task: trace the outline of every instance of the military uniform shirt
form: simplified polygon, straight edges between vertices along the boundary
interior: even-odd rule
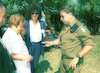
[[[84,24],[81,23],[75,18],[71,24],[69,25],[64,25],[61,31],[60,36],[60,40],[62,44],[61,46],[62,56],[63,58],[68,59],[73,59],[76,55],[77,54],[81,51],[84,46],[89,45],[93,45],[93,43],[90,33]]]

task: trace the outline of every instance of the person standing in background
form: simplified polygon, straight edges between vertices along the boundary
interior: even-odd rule
[[[1,38],[2,34],[1,36],[2,31],[0,30],[1,34],[0,32],[0,73],[15,73],[16,68],[12,59],[12,58],[5,47],[3,45]],[[2,23],[3,22],[5,22],[5,17],[4,17],[6,13],[6,10],[4,6],[3,7],[3,3],[4,2],[0,1],[0,27],[1,29]]]
[[[41,18],[41,7],[37,4],[33,4],[31,5],[30,5],[27,11],[27,15],[26,16],[28,20],[26,20],[26,24],[25,22],[24,26],[26,30],[26,32],[24,36],[27,47],[28,47],[29,53],[31,55],[35,58],[34,59],[31,63],[31,69],[32,73],[35,73],[35,69],[36,70],[40,55],[40,54],[44,55],[44,49],[42,45],[41,44],[41,43],[44,39],[46,36],[45,31],[46,29],[45,22],[40,20]]]

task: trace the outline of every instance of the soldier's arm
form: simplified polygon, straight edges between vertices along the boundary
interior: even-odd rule
[[[58,39],[54,40],[51,44],[52,45],[57,45],[61,44],[60,39]]]
[[[82,26],[83,27],[80,27],[76,30],[78,37],[79,38],[81,42],[84,47],[83,48],[75,57],[71,62],[70,64],[70,68],[71,66],[73,70],[74,68],[75,70],[76,66],[77,62],[78,63],[80,58],[84,57],[86,54],[90,52],[90,51],[93,47],[94,46],[90,33],[87,28],[86,28]],[[78,56],[77,57],[77,55],[78,55]]]
[[[92,38],[88,29],[84,26],[80,27],[78,30],[81,30],[79,31],[78,31],[78,35],[80,40],[83,42],[83,46],[84,46],[82,50],[78,53],[81,59],[83,57],[88,53],[89,53],[92,48],[93,48],[94,44]]]
[[[48,41],[44,42],[46,43],[45,47],[54,46],[52,45],[57,45],[61,44],[60,39],[56,39],[53,41]]]
[[[79,52],[80,58],[84,57],[86,54],[90,52],[90,51],[93,47],[93,45],[87,45],[85,46],[84,46],[82,50]]]

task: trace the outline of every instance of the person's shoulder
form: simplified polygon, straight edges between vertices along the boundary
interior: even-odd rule
[[[41,20],[39,20],[40,25],[45,26],[45,22]]]
[[[63,25],[61,29],[62,32],[66,27],[68,25]]]
[[[0,37],[0,48],[2,46],[1,39]]]
[[[4,39],[8,40],[10,40],[12,37],[12,40],[14,35],[16,35],[14,33],[16,32],[13,31],[8,27],[4,34],[2,38],[2,40],[6,40]],[[8,39],[8,38],[9,38],[10,39]]]
[[[81,22],[77,19],[75,18],[71,24],[70,25],[71,27],[70,32],[73,33],[76,31],[81,24]]]
[[[0,53],[4,52],[4,50],[3,52],[4,48],[1,42],[0,43]]]
[[[86,30],[88,30],[86,23],[85,23],[82,21],[77,20],[76,24],[77,24],[79,31],[81,30],[82,32],[86,32]]]
[[[29,22],[29,20],[25,20],[25,22],[23,26],[26,28],[28,26]]]
[[[29,20],[25,20],[25,24],[29,22]]]
[[[83,22],[81,25],[80,24],[76,31],[77,34],[82,35],[90,35],[90,32],[87,27]]]
[[[78,29],[79,25],[77,25],[76,23],[71,27],[70,32],[73,33]]]
[[[87,32],[85,33],[89,32],[88,27],[83,23],[78,27],[80,28],[82,32]]]
[[[44,21],[40,20],[39,19],[40,24],[42,21],[42,23],[46,23]]]

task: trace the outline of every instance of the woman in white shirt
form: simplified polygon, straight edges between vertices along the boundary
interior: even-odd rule
[[[46,28],[45,23],[45,22],[40,20],[41,18],[41,7],[37,4],[33,4],[29,6],[31,7],[28,8],[27,15],[27,19],[28,19],[24,25],[27,30],[26,29],[26,34],[24,35],[25,39],[26,45],[28,48],[30,56],[31,55],[34,57],[34,61],[31,62],[31,67],[32,73],[35,73],[35,69],[36,70],[40,55],[41,53],[43,55],[44,54],[44,50],[41,44],[41,42],[42,42],[44,37],[46,37],[46,36],[45,32],[44,32]]]
[[[9,26],[8,28],[4,34],[2,38],[2,40],[4,44],[4,45],[7,49],[8,51],[11,55],[14,60],[15,65],[17,70],[16,69],[16,73],[31,73],[30,62],[30,61],[34,59],[33,58],[30,54],[29,56],[28,50],[25,43],[22,38],[20,34],[22,28],[25,21],[25,20],[22,16],[18,14],[13,14],[15,15],[11,15],[11,17],[9,19],[10,28]]]

